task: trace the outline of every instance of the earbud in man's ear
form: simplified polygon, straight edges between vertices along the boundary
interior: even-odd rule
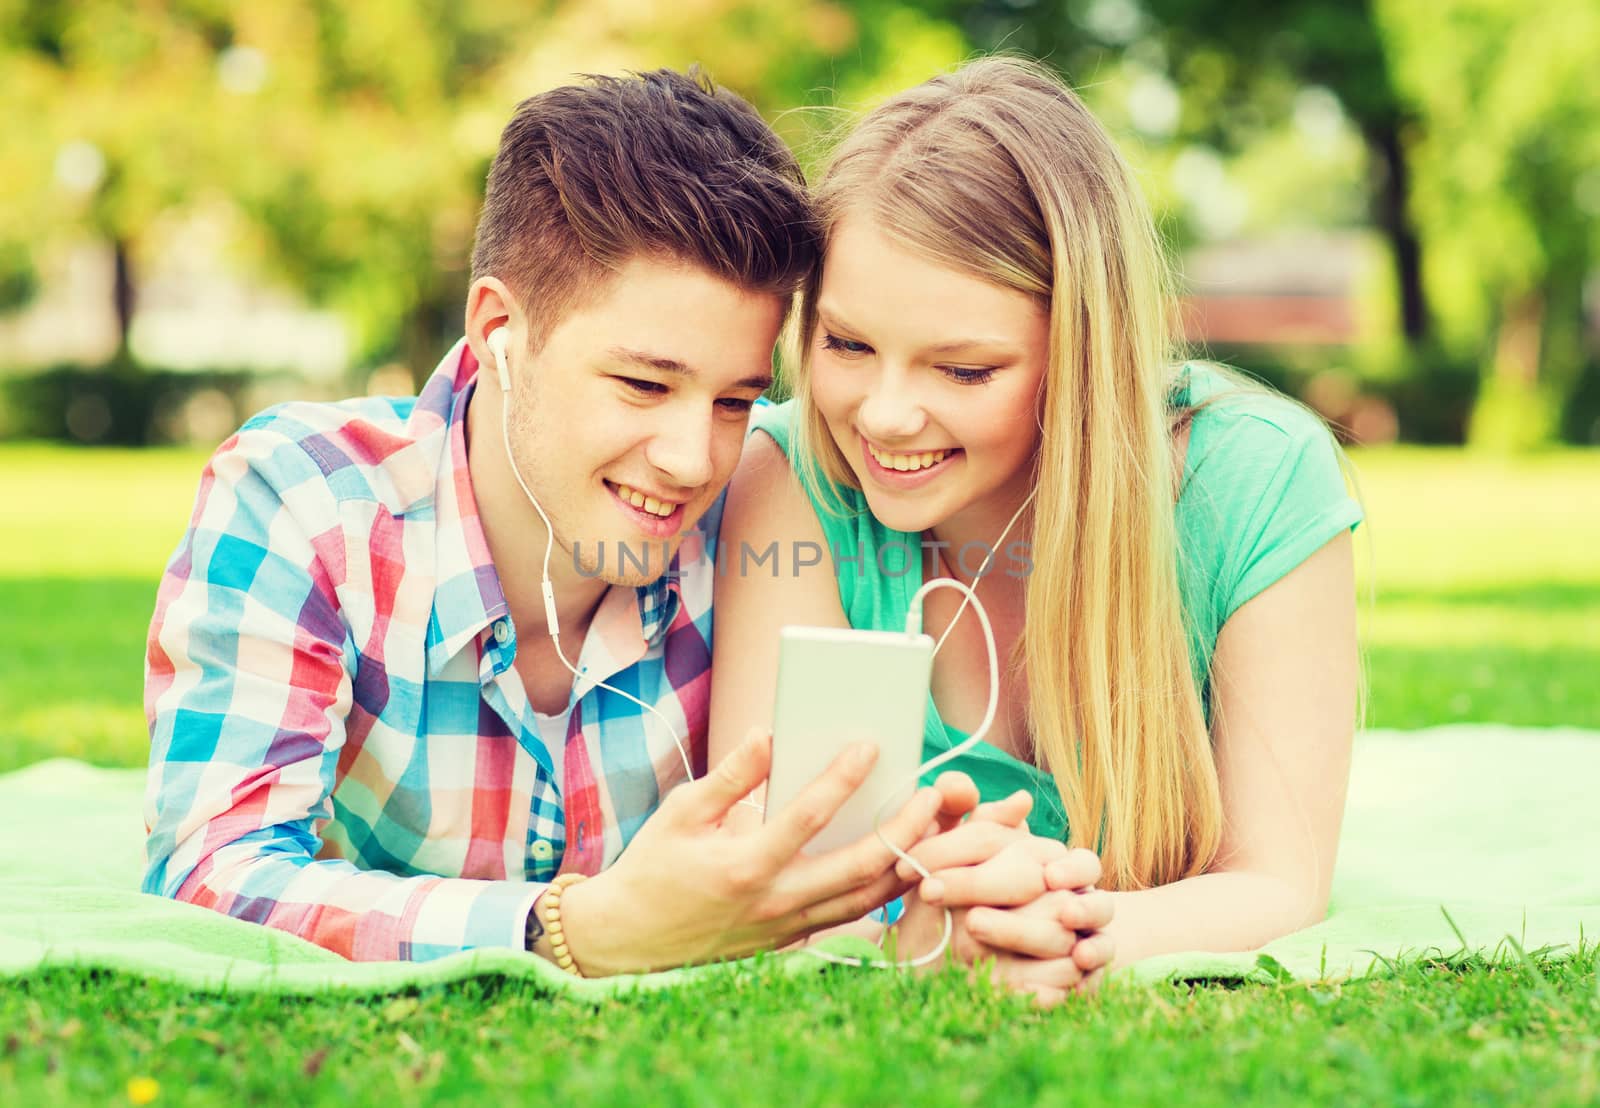
[[[507,364],[508,327],[502,326],[490,332],[485,341],[495,360],[497,373],[502,391],[508,393],[511,389],[510,375]]]

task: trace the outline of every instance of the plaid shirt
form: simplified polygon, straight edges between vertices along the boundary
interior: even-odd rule
[[[203,474],[190,526],[162,579],[148,642],[145,707],[153,744],[145,807],[149,864],[142,889],[285,930],[355,960],[424,960],[475,947],[523,948],[526,914],[559,869],[594,874],[614,861],[668,789],[684,778],[678,747],[659,720],[594,683],[603,680],[653,702],[686,737],[698,774],[704,767],[708,721],[712,586],[720,499],[683,544],[669,575],[648,587],[607,591],[584,643],[563,752],[547,749],[513,662],[518,640],[478,515],[467,465],[465,415],[478,365],[463,341],[447,355],[417,398],[283,405],[253,418],[215,453]]]

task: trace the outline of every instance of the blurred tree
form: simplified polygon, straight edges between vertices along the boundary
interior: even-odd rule
[[[235,246],[257,271],[299,286],[313,302],[340,308],[355,327],[357,354],[369,356],[393,346],[397,327],[450,271],[437,256],[458,257],[473,216],[470,161],[452,140],[451,109],[504,50],[514,16],[491,4],[299,1],[260,5],[210,0],[131,5],[113,0],[5,0],[1,62],[17,78],[0,87],[0,112],[38,123],[12,150],[25,170],[16,209],[27,216],[0,224],[0,238],[42,249],[54,233],[88,230],[111,245],[114,261],[113,305],[120,337],[118,360],[125,362],[141,257],[159,220],[170,213],[223,204],[245,228]]]
[[[1380,23],[1396,64],[1396,82],[1424,122],[1412,146],[1418,179],[1415,208],[1429,244],[1429,283],[1452,342],[1480,353],[1487,377],[1471,427],[1474,440],[1500,446],[1523,446],[1553,437],[1561,405],[1570,396],[1586,357],[1584,287],[1600,256],[1600,85],[1594,73],[1600,54],[1600,10],[1589,0],[1551,0],[1533,7],[1510,0],[1442,0],[1426,6],[1379,0]]]
[[[1362,137],[1369,155],[1369,217],[1389,243],[1398,293],[1401,332],[1414,345],[1429,339],[1432,325],[1422,274],[1421,244],[1411,216],[1412,175],[1404,135],[1415,126],[1415,113],[1397,91],[1388,54],[1369,0],[938,0],[942,12],[959,21],[982,46],[1018,49],[1049,60],[1076,82],[1089,83],[1118,59],[1130,58],[1170,79],[1180,94],[1181,112],[1173,139],[1200,142],[1234,153],[1246,149],[1292,113],[1296,95],[1307,85],[1330,89]]]
[[[247,254],[257,265],[302,289],[315,303],[336,308],[351,326],[358,365],[393,358],[422,373],[438,359],[439,336],[458,332],[467,262],[487,155],[460,119],[493,91],[497,68],[514,56],[520,35],[556,5],[543,3],[521,12],[484,0],[287,0],[269,5],[230,4],[232,39],[218,57],[218,79],[231,121],[229,196],[248,220]]]
[[[314,304],[336,308],[351,325],[358,364],[396,358],[420,375],[459,328],[470,249],[485,174],[503,125],[520,99],[582,73],[703,63],[715,78],[753,100],[804,152],[828,116],[785,109],[829,101],[837,91],[869,96],[880,73],[906,84],[955,60],[966,47],[958,33],[901,5],[885,2],[687,0],[677,5],[640,5],[634,0],[547,0],[518,8],[489,0],[187,0],[134,4],[110,0],[0,0],[0,113],[38,125],[5,129],[0,148],[12,170],[0,186],[0,292],[19,302],[29,292],[34,259],[53,237],[86,230],[110,243],[116,260],[115,304],[124,362],[141,258],[157,221],[173,212],[221,206],[236,234],[231,248],[246,267],[299,288]]]
[[[1368,216],[1389,242],[1402,332],[1414,371],[1439,373],[1446,364],[1479,361],[1485,367],[1473,437],[1515,445],[1549,437],[1583,367],[1598,360],[1585,345],[1584,285],[1600,253],[1600,86],[1593,69],[1600,52],[1600,9],[1590,0],[1557,0],[1534,6],[1511,0],[1230,0],[930,0],[930,10],[955,21],[980,46],[1016,49],[1045,57],[1082,87],[1131,64],[1171,81],[1182,104],[1171,140],[1201,142],[1235,153],[1265,147],[1274,122],[1287,117],[1305,87],[1328,89],[1360,134],[1368,160]]]
[[[0,236],[0,313],[16,310],[32,302],[38,291],[38,274],[26,250],[14,241],[6,241]]]
[[[55,219],[82,225],[111,245],[114,261],[113,307],[118,324],[119,360],[125,359],[135,297],[134,262],[142,233],[161,211],[191,194],[195,170],[206,161],[207,134],[191,110],[203,101],[214,27],[202,14],[183,20],[154,5],[131,6],[95,0],[69,5],[27,0],[10,0],[0,12],[0,58],[9,76],[0,90],[0,109],[10,119],[31,121],[35,126],[15,129],[7,144],[9,218],[0,227],[10,245],[31,242]]]
[[[855,108],[921,80],[959,60],[970,48],[957,28],[910,5],[890,0],[690,0],[676,4],[642,5],[635,0],[574,0],[556,5],[543,25],[525,36],[522,50],[506,65],[499,87],[520,97],[571,79],[574,73],[702,65],[716,81],[748,99],[795,148],[804,164],[815,166],[825,153],[827,141]]]

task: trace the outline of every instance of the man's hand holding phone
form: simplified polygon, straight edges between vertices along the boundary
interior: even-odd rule
[[[913,883],[895,873],[896,855],[874,834],[825,853],[809,854],[802,850],[832,819],[868,777],[878,757],[874,746],[859,742],[844,751],[788,804],[759,828],[729,826],[728,814],[769,776],[773,745],[769,735],[754,733],[707,776],[671,791],[611,869],[564,891],[562,913],[568,946],[585,976],[601,976],[740,957],[782,945],[803,934],[860,916],[907,891]],[[907,851],[949,819],[952,806],[938,788],[920,788],[900,810],[886,814],[880,826],[884,838]]]

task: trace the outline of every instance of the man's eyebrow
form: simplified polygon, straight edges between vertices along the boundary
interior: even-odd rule
[[[608,357],[679,376],[694,376],[694,370],[680,360],[620,346],[613,346],[606,351]]]
[[[680,360],[621,346],[613,346],[606,351],[607,355],[613,359],[681,377],[696,377],[696,370]],[[733,384],[734,388],[764,391],[774,383],[771,373],[757,373],[743,378]]]

